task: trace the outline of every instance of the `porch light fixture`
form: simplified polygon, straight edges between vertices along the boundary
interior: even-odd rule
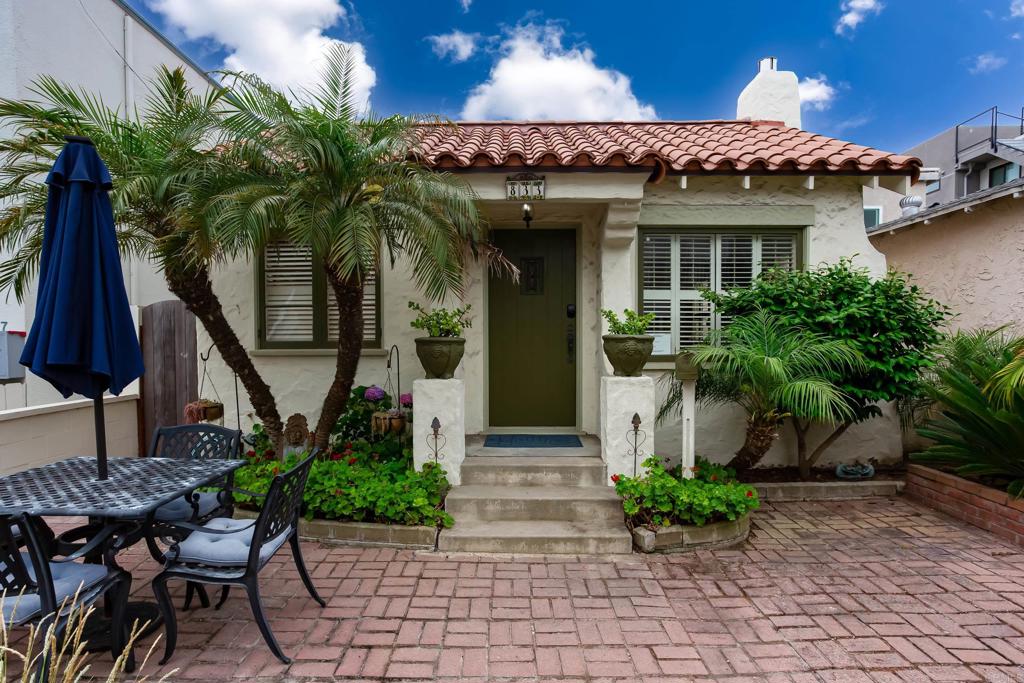
[[[530,224],[533,218],[532,213],[532,207],[530,203],[524,203],[522,207],[522,217],[526,227],[528,230],[530,228]]]

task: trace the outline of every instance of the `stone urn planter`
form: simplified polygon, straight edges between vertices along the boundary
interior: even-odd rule
[[[652,355],[653,349],[654,337],[650,335],[631,335],[609,334],[603,336],[603,348],[606,355],[613,368],[615,376],[628,377],[639,377],[643,368]]]
[[[451,379],[460,363],[464,355],[466,339],[459,337],[421,337],[415,339],[416,353],[425,371],[427,379]]]

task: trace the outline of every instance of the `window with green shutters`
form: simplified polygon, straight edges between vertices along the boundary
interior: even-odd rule
[[[259,306],[258,337],[260,348],[334,348],[338,339],[339,321],[333,293],[328,285],[322,268],[313,256],[309,246],[277,241],[267,248],[261,258],[257,281],[257,299]],[[366,279],[362,309],[362,317],[364,336],[363,347],[380,348],[379,291],[376,275],[372,274]]]
[[[640,308],[643,313],[655,313],[655,318],[648,331],[656,337],[655,355],[669,355],[702,342],[709,332],[728,322],[715,312],[713,305],[699,296],[702,290],[724,291],[728,289],[749,286],[759,273],[768,268],[794,269],[799,266],[800,234],[799,230],[753,231],[741,230],[715,231],[659,229],[643,229],[641,233],[640,266]]]

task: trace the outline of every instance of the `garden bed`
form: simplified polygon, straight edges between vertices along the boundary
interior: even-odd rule
[[[750,530],[750,515],[746,514],[734,520],[726,520],[710,523],[703,526],[674,525],[653,530],[643,527],[637,527],[632,530],[633,543],[637,550],[644,553],[661,552],[666,553],[692,551],[702,549],[713,549],[730,547],[746,540]]]
[[[908,469],[905,494],[927,505],[974,526],[984,529],[1019,546],[1024,546],[1024,499],[1014,498],[1004,491],[948,473],[921,465],[911,464]]]

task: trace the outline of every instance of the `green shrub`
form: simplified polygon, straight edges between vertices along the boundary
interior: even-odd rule
[[[971,478],[982,478],[1018,497],[1024,495],[1024,389],[1017,388],[1008,393],[994,394],[986,390],[1001,371],[1014,360],[1021,339],[1003,334],[1002,330],[971,332],[960,332],[950,337],[933,377],[924,386],[927,395],[938,409],[917,433],[936,442],[924,451],[911,456],[913,460],[936,466],[952,468],[957,474]]]
[[[442,509],[444,497],[449,487],[443,468],[428,462],[420,472],[414,471],[410,452],[406,449],[398,456],[380,450],[380,444],[359,441],[314,462],[309,477],[304,495],[304,514],[307,519],[317,518],[334,520],[388,523],[406,525],[451,526],[453,519]],[[248,466],[236,471],[235,482],[237,487],[259,493],[266,493],[273,477],[298,462],[299,456],[291,455],[284,462],[252,457]],[[244,506],[258,507],[261,499],[238,494],[235,499]],[[382,443],[394,444],[392,439]]]
[[[466,317],[472,305],[454,309],[436,308],[428,311],[414,301],[408,301],[408,307],[418,312],[417,317],[410,323],[411,327],[424,331],[431,337],[440,337],[453,338],[462,336],[463,329],[471,327],[471,320]]]
[[[712,522],[737,519],[759,506],[758,495],[752,487],[731,481],[725,483],[709,480],[717,474],[709,467],[705,476],[709,478],[680,479],[668,472],[658,457],[652,456],[642,463],[648,472],[637,477],[613,476],[616,491],[622,499],[627,525],[630,529],[638,527],[654,528],[676,524],[702,526]]]
[[[693,478],[706,482],[729,483],[737,481],[736,472],[734,468],[729,467],[717,463],[713,463],[701,456],[697,456],[692,470]],[[683,479],[682,466],[678,465],[671,471],[673,476],[679,479]]]
[[[645,335],[650,324],[656,318],[654,313],[642,315],[631,309],[623,309],[624,320],[620,319],[616,313],[609,309],[602,309],[601,314],[609,324],[609,333],[615,335]]]

